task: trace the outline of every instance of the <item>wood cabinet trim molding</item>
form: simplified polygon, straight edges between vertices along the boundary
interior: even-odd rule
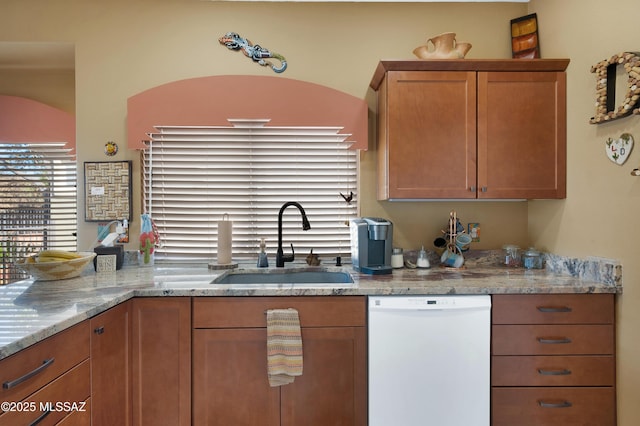
[[[370,87],[374,90],[378,90],[385,74],[389,71],[407,71],[411,70],[418,71],[557,71],[561,72],[565,71],[569,64],[570,59],[533,59],[529,60],[519,59],[467,59],[453,60],[449,59],[439,60],[426,60],[413,59],[409,60],[380,60],[370,83]]]

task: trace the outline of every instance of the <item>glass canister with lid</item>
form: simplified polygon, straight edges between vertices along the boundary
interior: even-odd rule
[[[530,248],[523,252],[522,256],[522,260],[523,266],[527,269],[542,269],[542,256],[540,252],[531,246]]]
[[[521,265],[520,247],[516,245],[509,244],[503,246],[503,253],[504,265],[510,267],[517,267]]]

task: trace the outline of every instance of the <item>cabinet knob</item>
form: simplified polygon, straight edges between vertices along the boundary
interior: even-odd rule
[[[471,186],[470,188],[470,192],[476,192],[476,188],[475,186]]]
[[[104,333],[104,331],[105,331],[103,326],[99,326],[101,327],[98,327],[94,329],[94,333],[100,335]]]
[[[485,193],[486,191],[487,193],[487,188],[488,187],[484,186],[481,188],[481,192]]]

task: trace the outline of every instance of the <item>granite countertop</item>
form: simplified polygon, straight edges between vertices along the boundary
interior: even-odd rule
[[[496,256],[469,257],[463,268],[458,269],[435,266],[429,269],[398,269],[387,275],[369,275],[356,272],[348,265],[343,267],[327,266],[326,270],[350,272],[354,280],[354,284],[210,284],[213,279],[229,271],[209,269],[206,263],[192,263],[176,265],[157,264],[153,267],[140,268],[126,265],[120,271],[95,273],[89,266],[80,277],[57,281],[34,281],[30,279],[0,287],[0,360],[43,339],[134,297],[174,296],[178,297],[209,296],[311,296],[334,295],[432,295],[455,294],[622,293],[622,267],[615,262],[599,259],[582,260],[548,256],[545,269],[529,270],[500,266]],[[307,268],[306,264],[287,265],[287,271]],[[239,267],[255,268],[255,261]]]

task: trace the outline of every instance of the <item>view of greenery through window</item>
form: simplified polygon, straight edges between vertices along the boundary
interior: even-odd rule
[[[70,155],[63,143],[49,143],[45,144],[27,143],[18,144],[8,143],[0,143],[0,284],[5,284],[27,277],[15,266],[15,262],[42,249],[51,248],[76,251],[77,207],[76,158]]]

